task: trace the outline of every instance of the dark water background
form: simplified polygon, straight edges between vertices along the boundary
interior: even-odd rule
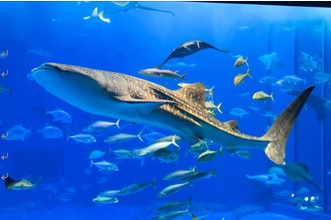
[[[217,105],[221,101],[223,114],[218,114],[217,118],[222,121],[237,119],[242,133],[261,136],[272,121],[249,109],[252,94],[260,89],[274,94],[275,102],[259,103],[263,107],[268,107],[277,115],[292,101],[293,97],[272,87],[259,83],[261,77],[268,75],[280,78],[286,75],[295,75],[306,79],[306,85],[300,85],[301,90],[313,83],[312,72],[299,70],[298,56],[303,52],[321,58],[320,71],[330,72],[329,59],[329,37],[328,9],[207,3],[141,2],[141,5],[173,12],[175,17],[168,13],[137,9],[113,13],[120,8],[109,2],[92,2],[78,4],[74,2],[0,2],[1,35],[0,50],[9,50],[9,56],[0,60],[0,72],[8,69],[9,75],[0,79],[0,85],[13,88],[12,95],[5,92],[1,94],[0,132],[4,132],[19,123],[32,131],[32,136],[23,141],[1,141],[1,154],[9,152],[9,158],[0,162],[1,175],[7,173],[15,179],[28,178],[33,182],[41,175],[42,181],[38,187],[29,191],[9,191],[0,186],[0,214],[7,217],[6,213],[14,213],[12,219],[28,219],[29,215],[35,215],[39,218],[74,219],[90,219],[89,214],[83,215],[83,210],[93,209],[102,217],[108,216],[113,219],[135,218],[149,212],[148,207],[169,199],[158,199],[154,196],[169,183],[161,179],[170,172],[195,166],[201,171],[215,170],[217,178],[198,180],[194,184],[171,196],[170,200],[186,200],[191,194],[193,202],[216,204],[219,209],[230,210],[241,204],[258,204],[267,207],[275,198],[274,193],[284,189],[295,190],[304,185],[314,192],[315,188],[305,183],[294,184],[288,180],[281,186],[268,187],[248,179],[246,175],[265,174],[271,163],[261,150],[251,150],[253,158],[246,160],[234,155],[218,156],[214,162],[198,163],[192,154],[186,153],[187,143],[180,142],[181,147],[179,161],[171,164],[163,163],[156,159],[118,161],[119,171],[107,175],[100,173],[96,167],[92,167],[90,176],[85,173],[90,164],[88,157],[91,151],[124,148],[133,149],[147,146],[149,142],[136,140],[122,144],[110,145],[102,141],[104,137],[98,137],[95,144],[81,144],[63,137],[58,139],[46,139],[37,131],[46,125],[57,125],[68,135],[79,133],[80,129],[97,120],[118,120],[88,114],[53,96],[27,77],[32,69],[46,62],[65,63],[124,73],[156,82],[176,90],[180,81],[144,77],[138,74],[139,70],[155,66],[164,60],[173,49],[185,42],[198,39],[210,43],[219,48],[231,50],[231,54],[247,56],[253,78],[237,86],[233,86],[233,78],[239,72],[245,72],[245,67],[238,69],[233,67],[235,57],[213,50],[204,50],[183,59],[172,60],[168,63],[183,61],[188,64],[196,63],[196,67],[166,67],[187,74],[186,83],[203,82],[207,88],[215,85],[214,100]],[[287,144],[286,161],[291,162],[304,162],[308,167],[314,181],[323,186],[330,197],[330,191],[325,186],[330,183],[330,161],[324,152],[330,152],[330,138],[326,136],[330,123],[330,118],[319,123],[313,109],[307,106],[301,113]],[[93,203],[92,199],[103,190],[118,189],[129,183],[151,181],[155,176],[157,189],[149,188],[139,193],[120,198],[120,203],[107,205],[109,210]],[[257,57],[276,51],[284,66],[267,71]],[[73,123],[67,126],[53,120],[44,113],[59,108],[72,115]],[[105,11],[105,17],[111,18],[111,23],[85,21],[81,18],[89,15],[96,6]],[[136,134],[142,130],[144,126],[121,122],[122,132]],[[244,108],[250,114],[238,119],[228,112],[235,107]],[[329,87],[318,85],[313,94],[330,98]],[[130,215],[127,208],[113,208],[124,206],[143,206],[139,213]],[[34,54],[27,51],[40,48],[53,54],[49,57]],[[168,135],[172,133],[155,128],[149,128],[149,131]],[[77,193],[68,193],[65,188],[70,186],[76,189]],[[116,127],[108,135],[119,133]],[[113,160],[113,156],[109,155],[104,159]],[[239,95],[249,91],[248,97]],[[329,204],[320,203],[326,207],[330,210]],[[57,192],[48,189],[55,186]],[[67,218],[62,216],[68,211]],[[44,214],[37,215],[37,210]],[[58,208],[65,210],[61,213]]]

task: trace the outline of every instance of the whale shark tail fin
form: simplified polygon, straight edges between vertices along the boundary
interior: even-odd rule
[[[265,152],[269,159],[276,163],[276,164],[285,165],[285,149],[287,140],[290,132],[293,126],[295,121],[301,110],[315,86],[311,86],[298,95],[294,101],[290,104],[287,107],[278,117],[267,132],[261,139],[270,140],[270,143],[266,146]]]

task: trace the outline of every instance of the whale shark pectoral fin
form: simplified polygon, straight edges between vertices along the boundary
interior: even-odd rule
[[[132,105],[132,108],[137,116],[145,117],[151,113],[154,110],[165,104],[176,104],[176,102],[169,100],[163,100],[161,99],[157,100],[139,99],[135,99],[131,97],[113,97],[116,99],[122,102],[126,102],[128,104]]]

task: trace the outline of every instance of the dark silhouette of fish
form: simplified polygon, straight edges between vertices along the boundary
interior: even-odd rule
[[[322,188],[319,185],[312,181],[312,177],[308,174],[309,171],[307,165],[306,165],[303,163],[289,163],[291,164],[287,164],[281,167],[288,178],[292,181],[305,181],[313,185],[319,189],[322,193],[324,193]]]
[[[155,68],[160,68],[169,60],[175,58],[183,58],[187,56],[191,55],[201,50],[210,48],[218,51],[226,53],[230,51],[231,50],[227,50],[219,49],[216,47],[210,44],[200,40],[194,40],[181,44],[180,46],[173,50],[173,52],[167,57],[165,61],[164,61]]]
[[[126,2],[112,2],[117,6],[115,6],[116,8],[114,12],[112,13],[117,13],[123,11],[121,12],[126,12],[132,9],[139,9],[153,11],[165,13],[168,13],[174,16],[176,15],[174,13],[170,11],[157,9],[149,7],[144,6],[140,4],[136,1],[128,1]]]
[[[195,83],[174,91],[154,83],[124,74],[70,65],[53,63],[46,63],[32,70],[31,77],[47,91],[59,98],[85,111],[90,113],[161,128],[173,132],[189,143],[194,144],[202,140],[226,146],[233,146],[249,148],[256,148],[264,150],[268,158],[277,164],[284,164],[286,143],[290,132],[297,117],[310,94],[315,86],[309,87],[299,95],[295,99],[278,117],[267,132],[260,137],[244,134],[237,130],[238,124],[222,122],[209,114],[205,106],[206,98],[205,86],[201,83]]]
[[[318,121],[320,122],[327,118],[329,109],[327,108],[329,104],[330,106],[331,104],[331,100],[326,99],[321,97],[317,95],[312,94],[307,101],[307,104],[312,107],[315,111],[317,115]],[[289,92],[287,92],[287,93],[293,96],[297,96],[302,91],[297,90],[293,90]]]

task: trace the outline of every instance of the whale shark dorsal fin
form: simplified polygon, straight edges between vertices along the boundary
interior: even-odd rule
[[[229,127],[235,131],[239,132],[239,130],[238,121],[236,120],[230,120],[226,122],[223,122],[229,126]]]
[[[196,84],[191,84],[177,90],[176,89],[176,93],[184,97],[187,101],[200,108],[205,109],[206,94],[206,90],[205,86],[201,83],[194,83]]]

